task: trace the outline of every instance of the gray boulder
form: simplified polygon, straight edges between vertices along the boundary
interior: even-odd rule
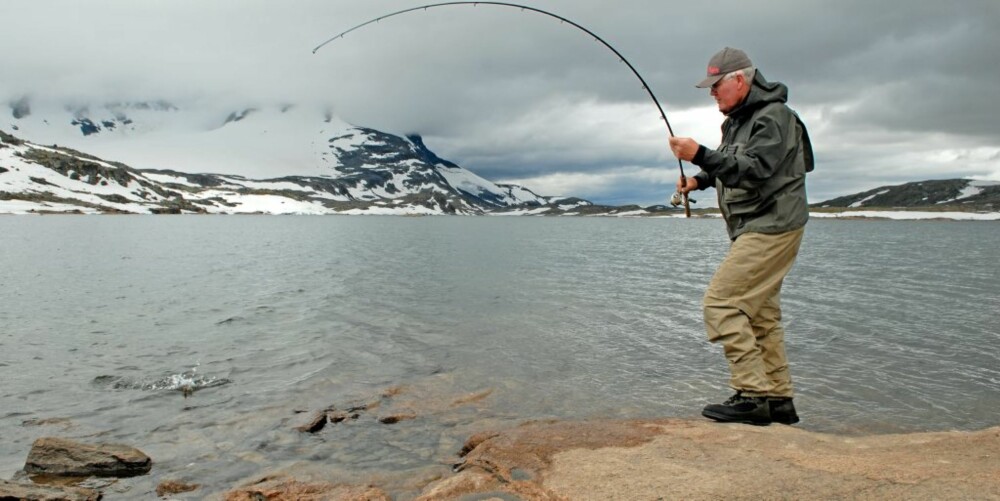
[[[152,462],[148,456],[137,449],[125,445],[107,444],[85,444],[66,439],[51,437],[42,437],[35,441],[26,461],[24,471],[30,474],[41,474],[61,476],[131,477],[146,474],[151,470]]]

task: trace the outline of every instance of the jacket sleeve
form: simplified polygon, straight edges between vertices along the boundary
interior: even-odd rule
[[[699,166],[706,173],[707,177],[720,180],[724,186],[732,188],[754,186],[758,185],[772,176],[785,158],[793,152],[796,142],[786,140],[787,128],[787,120],[781,120],[780,113],[768,110],[757,114],[750,124],[744,125],[752,128],[747,142],[733,151],[733,147],[724,147],[720,150],[707,149],[692,162]]]
[[[715,178],[703,170],[701,170],[692,177],[697,181],[697,190],[702,191],[710,187],[715,187]],[[699,148],[695,156],[691,161],[692,164],[699,165],[703,158],[707,149],[704,145],[699,145]]]

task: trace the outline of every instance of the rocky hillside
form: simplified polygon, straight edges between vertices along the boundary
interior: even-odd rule
[[[473,175],[462,169],[426,163],[428,152],[415,147],[405,148],[406,140],[366,130],[358,130],[355,134],[330,141],[358,141],[349,151],[333,145],[332,152],[343,157],[345,165],[335,176],[296,176],[259,180],[216,174],[194,174],[163,170],[139,170],[120,163],[107,161],[66,147],[38,145],[4,133],[0,137],[0,199],[10,211],[109,213],[363,213],[476,214],[498,207],[542,207],[550,202],[526,190],[509,187],[492,190],[486,182],[477,184]],[[393,160],[373,167],[363,163],[374,155],[392,156]],[[448,176],[463,181],[471,179],[458,187],[449,184]]]
[[[603,207],[578,198],[542,197],[521,186],[495,184],[433,154],[416,135],[405,138],[365,128],[354,128],[329,140],[329,152],[336,166],[323,175],[252,179],[239,175],[197,174],[159,169],[136,169],[121,163],[106,160],[62,146],[36,144],[0,131],[0,213],[209,213],[324,214],[395,214],[426,215],[449,214],[567,215],[641,215],[672,212],[669,208]]]
[[[855,194],[836,198],[812,205],[813,208],[905,208],[927,210],[1000,211],[1000,182],[980,181],[965,179],[952,179],[948,180],[933,180],[914,182],[893,186],[885,186]]]

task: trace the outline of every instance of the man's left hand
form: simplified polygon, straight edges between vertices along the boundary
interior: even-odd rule
[[[669,140],[671,149],[673,153],[678,159],[689,162],[694,158],[698,151],[699,145],[696,141],[691,138],[685,137],[671,137]]]

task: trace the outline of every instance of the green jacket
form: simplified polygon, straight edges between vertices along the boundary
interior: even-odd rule
[[[713,185],[717,189],[719,204],[730,237],[733,241],[744,232],[781,233],[800,228],[806,224],[808,217],[805,177],[814,167],[813,152],[806,128],[797,114],[785,105],[787,98],[787,86],[778,82],[767,82],[758,70],[746,100],[729,114],[722,126],[723,137],[720,147],[714,150],[701,146],[692,162],[702,169],[695,177],[701,190]]]

